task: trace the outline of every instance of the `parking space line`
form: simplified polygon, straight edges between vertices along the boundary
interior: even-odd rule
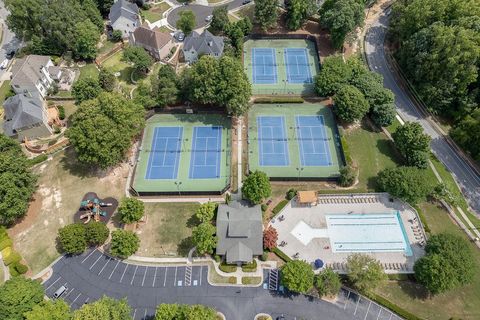
[[[117,263],[111,273],[108,279],[110,279],[112,276],[118,265],[120,261],[121,260],[117,260]]]
[[[134,309],[133,318],[134,320],[135,318],[137,309]]]
[[[144,315],[143,319],[146,319],[147,311],[147,309],[145,309]]]
[[[155,267],[154,279],[153,280],[152,286],[155,287],[155,284],[157,272],[158,267]]]
[[[100,259],[102,257],[102,253],[92,265],[89,269],[90,271]]]
[[[351,291],[348,291],[348,293],[344,306],[344,310],[345,310],[347,305],[349,301],[349,296],[350,298]]]
[[[200,278],[199,285],[201,286],[202,285],[203,271],[203,264],[200,269]]]
[[[57,281],[61,279],[61,276],[60,276],[56,279],[58,280],[56,280],[45,289],[45,292],[47,290],[54,285]]]
[[[163,283],[164,288],[166,285],[166,281],[167,277],[168,267],[166,267],[165,270],[164,285]]]
[[[392,316],[393,318],[393,314],[392,312],[390,317],[389,320],[391,320]]]
[[[142,284],[142,288],[144,286],[145,278],[148,271],[148,266],[147,266],[143,277]]]
[[[87,304],[88,303],[90,298],[88,296],[87,298],[84,302],[84,304]]]
[[[105,268],[108,263],[110,262],[111,258],[109,257],[107,261],[98,274],[99,276]]]
[[[70,306],[72,306],[75,302],[81,295],[81,293],[79,293],[75,299],[71,302]]]
[[[134,278],[136,274],[138,267],[138,265],[136,265],[132,279],[130,284],[132,285],[133,283]]]
[[[371,300],[370,302],[365,315],[364,320],[366,320],[369,310],[371,306],[371,302],[372,304]]]
[[[358,299],[356,305],[354,313],[355,316],[357,311],[357,310],[360,299],[361,299],[360,295],[358,295]]]
[[[129,265],[127,264],[124,265],[126,266],[120,280],[120,284],[122,281],[124,276],[127,269]]]
[[[377,316],[377,319],[375,320],[378,320],[380,316],[381,312],[383,308],[381,307],[380,306],[379,312]]]
[[[175,270],[175,274],[174,283],[174,287],[176,284],[177,272],[177,268],[178,268],[176,265]]]
[[[93,250],[90,254],[88,254],[86,258],[83,259],[81,263],[83,263],[97,250]]]
[[[62,298],[65,299],[73,292],[75,288],[73,288],[69,291],[71,292],[68,292],[66,296]]]

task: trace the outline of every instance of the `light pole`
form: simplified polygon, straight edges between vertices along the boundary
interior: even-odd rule
[[[302,167],[299,168],[298,166],[296,169],[298,172],[298,176],[297,183],[299,183],[299,180],[301,172],[302,171],[305,169]]]
[[[174,182],[177,187],[177,190],[179,194],[179,196],[181,196],[180,187],[180,185],[183,183],[180,181],[176,181]]]

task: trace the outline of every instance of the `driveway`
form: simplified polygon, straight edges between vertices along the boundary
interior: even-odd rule
[[[294,296],[282,293],[278,283],[270,273],[275,274],[276,270],[264,272],[265,283],[261,286],[253,288],[226,286],[211,286],[207,280],[208,270],[207,266],[196,265],[192,266],[155,266],[127,264],[121,261],[109,257],[96,250],[89,250],[82,255],[70,257],[63,256],[54,266],[51,277],[43,283],[47,296],[51,298],[53,294],[63,284],[69,288],[62,297],[73,309],[78,309],[85,303],[94,301],[105,295],[119,299],[126,297],[133,310],[133,316],[135,320],[151,319],[154,315],[156,306],[161,303],[203,304],[214,307],[225,315],[228,320],[244,320],[253,319],[256,314],[262,312],[270,313],[275,318],[283,314],[287,320],[299,317],[303,319],[328,320],[347,320],[402,319],[367,299],[343,289],[337,302],[333,303],[307,297],[302,295]]]
[[[417,108],[399,82],[387,61],[384,46],[385,38],[389,22],[389,17],[384,11],[380,17],[367,32],[365,46],[365,51],[369,67],[374,71],[382,75],[384,79],[384,85],[394,92],[397,111],[405,121],[416,121],[421,124],[424,130],[432,139],[431,144],[431,148],[434,153],[453,175],[472,208],[480,217],[480,176],[470,165],[467,161],[463,159],[437,130],[433,126]]]

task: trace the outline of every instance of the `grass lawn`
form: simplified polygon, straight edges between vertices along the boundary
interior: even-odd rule
[[[241,282],[242,280],[242,284],[247,285],[259,285],[261,283],[262,279],[261,277],[242,277]]]
[[[163,13],[169,9],[170,5],[166,2],[162,2],[162,3],[152,6],[149,10],[141,10],[141,12],[146,20],[147,20],[151,23],[153,23],[163,18]]]
[[[145,203],[145,209],[147,216],[147,223],[141,227],[139,236],[141,240],[140,248],[137,253],[139,255],[153,257],[178,256],[186,256],[189,250],[192,246],[190,240],[192,227],[197,224],[194,214],[199,205],[198,203]]]
[[[0,87],[0,106],[2,106],[4,101],[5,101],[7,95],[11,88],[10,83],[12,82],[9,80],[5,80]]]
[[[114,48],[117,43],[114,42],[107,39],[106,38],[103,42],[102,40],[102,45],[101,47],[97,49],[97,55],[102,55],[109,52],[110,51]]]
[[[89,77],[98,77],[99,71],[94,63],[89,63],[84,66],[80,68],[80,74],[79,79],[81,79]]]
[[[131,83],[130,75],[133,70],[133,68],[127,63],[121,60],[123,55],[123,51],[121,49],[102,63],[102,66],[111,71],[115,73],[120,71],[120,75],[118,78],[119,81],[121,81],[125,82],[129,84]]]
[[[54,155],[52,159],[37,166],[34,170],[38,177],[38,188],[27,214],[23,221],[11,228],[9,232],[15,244],[15,249],[19,251],[26,260],[34,275],[46,267],[59,255],[56,246],[57,229],[73,222],[73,216],[84,194],[90,191],[96,192],[102,198],[110,196],[119,199],[123,196],[127,173],[127,165],[116,168],[114,172],[96,171],[85,168],[77,162],[72,147]]]
[[[238,11],[235,12],[236,15],[242,18],[247,17],[253,22],[254,16],[255,5],[248,5]]]
[[[228,14],[228,18],[230,22],[235,22],[240,20],[235,16],[231,14]]]

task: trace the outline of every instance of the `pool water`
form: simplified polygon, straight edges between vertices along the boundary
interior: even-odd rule
[[[333,252],[404,252],[406,256],[412,256],[412,250],[399,212],[394,213],[376,214],[338,214],[326,215],[329,236],[332,249]]]

